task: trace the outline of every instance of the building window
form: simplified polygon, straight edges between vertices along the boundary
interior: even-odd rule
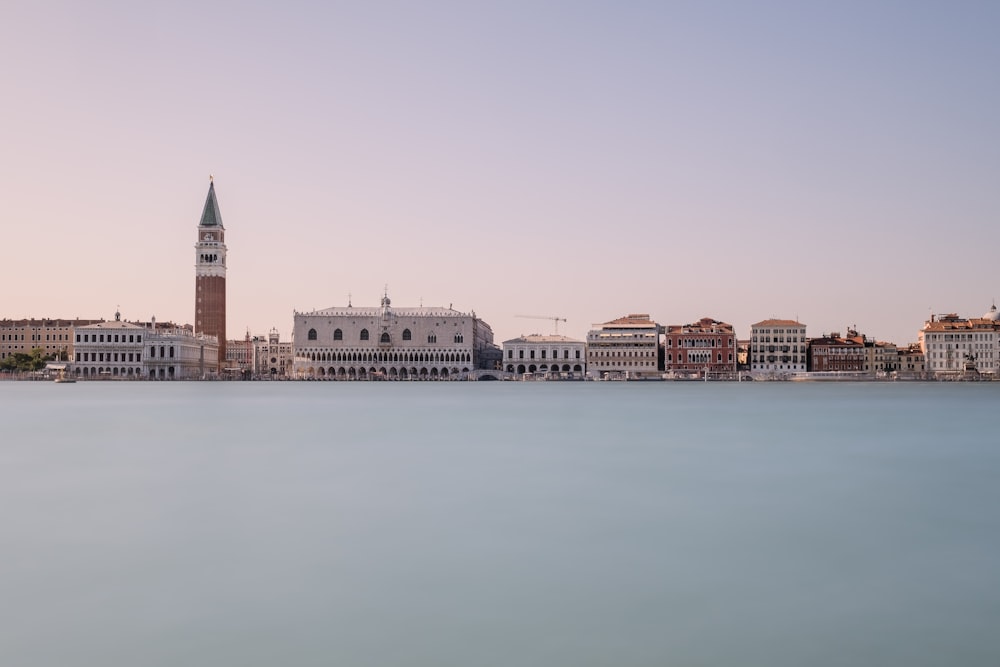
[[[436,343],[436,334],[433,334],[433,333],[428,335],[427,340],[428,343]]]
[[[370,339],[369,337],[369,333],[367,329],[363,329],[360,333],[360,340],[364,341],[368,341]]]
[[[463,335],[460,333],[456,333],[454,337],[454,341],[456,344],[461,343],[463,343]]]
[[[333,336],[333,340],[336,341],[342,341],[343,339],[343,334],[342,329],[338,328],[334,330]]]
[[[410,341],[412,337],[411,335],[411,331],[408,329],[404,329],[404,330],[402,334],[402,340],[406,341]]]
[[[383,344],[389,344],[390,342],[390,337],[388,333],[387,332],[383,332],[380,337],[380,343]]]
[[[317,340],[317,333],[315,329],[310,329],[307,336],[308,340],[313,341],[313,340]]]

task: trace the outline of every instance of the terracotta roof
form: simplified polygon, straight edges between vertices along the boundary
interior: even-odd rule
[[[694,323],[679,325],[669,325],[667,328],[667,333],[732,333],[734,329],[731,324],[715,320],[709,317],[705,317]]]
[[[959,319],[949,315],[944,321],[940,320],[925,323],[924,331],[938,331],[961,330],[984,329],[996,329],[1000,328],[1000,323],[994,321],[986,318],[981,318]]]

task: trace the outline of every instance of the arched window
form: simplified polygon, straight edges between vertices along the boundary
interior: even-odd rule
[[[408,329],[404,329],[403,333],[402,334],[402,340],[406,341],[410,341],[411,339],[411,331]]]
[[[333,340],[338,341],[342,341],[343,339],[343,333],[341,329],[337,328],[334,332],[333,336]]]
[[[310,329],[308,333],[308,340],[312,341],[313,340],[317,340],[317,333],[315,329]]]
[[[383,332],[380,337],[380,343],[383,344],[389,344],[390,342],[390,337],[388,333],[387,332]]]
[[[362,329],[361,333],[360,334],[360,340],[364,341],[368,341],[369,339],[369,333],[367,329]]]
[[[456,333],[454,337],[454,342],[457,343],[462,343],[463,341],[463,335],[460,333]]]
[[[436,343],[436,335],[432,333],[428,335],[427,342],[430,343]]]

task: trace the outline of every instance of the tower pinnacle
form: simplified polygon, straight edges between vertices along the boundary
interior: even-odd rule
[[[210,186],[199,225],[203,227],[208,226],[223,228],[222,220],[214,188],[214,178],[210,176]]]

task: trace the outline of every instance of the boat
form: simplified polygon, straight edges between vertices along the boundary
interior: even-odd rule
[[[76,383],[76,379],[71,375],[66,375],[66,366],[60,366],[51,365],[48,367],[59,372],[54,380],[55,383]]]

